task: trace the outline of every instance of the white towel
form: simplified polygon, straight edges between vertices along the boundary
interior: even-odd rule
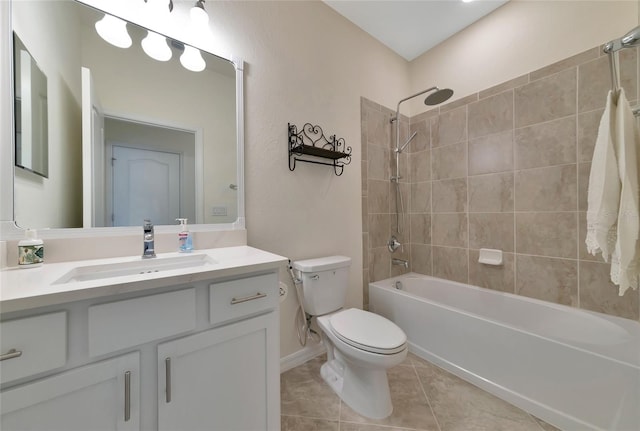
[[[637,289],[640,276],[640,189],[639,185],[640,161],[640,135],[634,115],[622,88],[618,96],[615,118],[616,119],[614,136],[615,148],[618,161],[618,173],[621,186],[618,212],[617,217],[617,238],[611,261],[611,279],[614,284],[619,285],[619,293],[621,297],[628,288]]]
[[[588,252],[594,255],[601,251],[604,261],[608,262],[616,244],[616,221],[618,216],[621,185],[618,172],[615,143],[615,125],[617,92],[609,91],[607,98],[605,111],[601,119],[597,138],[594,150],[589,180],[588,191],[587,228],[586,244]]]

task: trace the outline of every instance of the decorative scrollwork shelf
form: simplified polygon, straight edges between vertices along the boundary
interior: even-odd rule
[[[335,174],[338,176],[342,175],[344,166],[351,162],[351,156],[352,148],[346,146],[343,138],[336,139],[336,135],[332,135],[327,140],[320,126],[307,123],[303,126],[302,130],[298,131],[296,125],[288,124],[289,167],[290,171],[294,171],[297,161],[324,165],[333,166]],[[332,160],[330,162],[306,158],[310,156]]]

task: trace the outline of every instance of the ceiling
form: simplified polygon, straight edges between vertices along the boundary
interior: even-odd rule
[[[325,3],[385,45],[409,61],[414,59],[451,36],[493,11],[509,0],[479,0],[468,2],[458,0],[324,0]]]

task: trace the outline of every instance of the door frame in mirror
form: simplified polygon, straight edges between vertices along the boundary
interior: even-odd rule
[[[14,172],[15,142],[13,72],[13,53],[11,7],[11,1],[0,1],[0,67],[0,129],[4,134],[4,138],[0,139],[0,240],[12,240],[24,238],[24,227],[20,227],[15,223],[14,208]],[[234,66],[236,87],[236,118],[237,210],[238,217],[234,223],[206,224],[190,224],[190,231],[197,232],[237,230],[245,230],[244,144],[244,62],[242,58],[233,55],[230,59],[211,53],[227,60]],[[45,229],[40,231],[39,236],[43,238],[84,237],[92,237],[108,235],[122,235],[139,234],[140,226],[124,227],[72,228]],[[179,225],[156,226],[157,233],[179,231]],[[110,13],[83,1],[77,1],[88,7],[92,7],[106,13]],[[206,49],[195,46],[203,51],[210,52]]]

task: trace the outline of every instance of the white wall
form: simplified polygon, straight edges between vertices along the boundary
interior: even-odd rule
[[[414,60],[410,65],[411,87],[414,92],[433,85],[455,89],[454,100],[504,82],[622,36],[638,24],[638,1],[632,0],[618,1],[614,0],[600,1],[512,0],[495,11]],[[412,115],[425,111],[425,106],[415,102],[411,105]]]
[[[294,260],[334,254],[342,254],[353,258],[349,281],[348,306],[362,306],[362,290],[360,96],[365,95],[384,104],[396,104],[398,95],[408,91],[406,62],[325,5],[317,2],[212,2],[214,23],[237,54],[243,56],[248,63],[246,78],[246,198],[248,244],[290,257]],[[302,127],[306,121],[321,126],[326,134],[342,137],[353,150],[352,163],[345,167],[342,176],[336,177],[330,167],[299,163],[292,173],[287,166],[287,122]],[[285,356],[299,349],[294,329],[295,295],[291,294],[281,308],[281,355]],[[282,273],[282,278],[291,286],[287,276]]]
[[[70,7],[56,3],[35,3],[22,0],[13,2],[13,27],[47,77],[48,94],[49,158],[49,177],[44,178],[19,168],[15,168],[15,217],[20,227],[82,227],[82,218],[80,141],[80,88],[72,84],[79,81],[79,31]],[[41,30],[56,37],[40,38]]]

